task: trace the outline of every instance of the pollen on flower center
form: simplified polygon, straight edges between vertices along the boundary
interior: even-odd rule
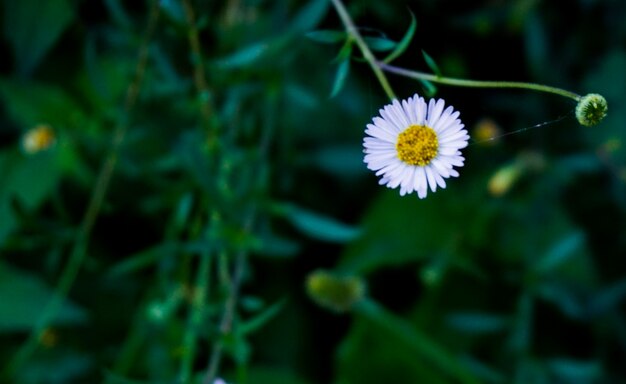
[[[398,135],[396,146],[397,153],[400,160],[409,165],[424,166],[428,165],[437,154],[439,145],[437,135],[433,129],[427,126],[415,125],[411,125]]]

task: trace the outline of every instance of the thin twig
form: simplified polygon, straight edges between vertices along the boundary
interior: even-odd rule
[[[382,87],[390,99],[395,99],[396,97],[383,71],[377,66],[377,60],[358,31],[341,0],[331,0],[341,20],[345,27],[346,31],[354,40],[361,51],[365,60],[367,61]]]
[[[223,314],[219,325],[220,335],[219,339],[215,343],[209,359],[209,363],[203,384],[212,384],[216,377],[218,369],[220,364],[224,346],[223,342],[223,338],[229,334],[232,330],[233,323],[235,314],[237,301],[239,297],[239,292],[242,280],[247,257],[247,251],[241,251],[236,255],[235,265],[232,277],[230,280],[229,290],[229,294],[224,306]],[[244,225],[244,231],[250,231],[254,221],[254,213],[251,213],[248,219]]]
[[[199,33],[196,23],[196,18],[194,10],[190,0],[180,0],[184,9],[188,27],[188,38],[192,55],[192,62],[194,70],[194,80],[200,103],[200,109],[204,124],[209,134],[209,140],[215,139],[215,134],[212,122],[212,106],[210,100],[210,91],[206,79],[206,75],[204,67],[204,58],[200,42]]]
[[[17,369],[23,365],[36,350],[42,333],[51,323],[61,306],[73,284],[85,258],[91,232],[102,207],[118,158],[120,149],[128,128],[128,116],[136,104],[139,92],[146,68],[149,50],[148,46],[157,25],[160,9],[158,0],[153,0],[151,6],[146,29],[138,53],[138,57],[134,77],[127,89],[124,105],[124,116],[116,127],[109,152],[103,164],[97,179],[71,251],[67,264],[60,278],[53,297],[42,311],[41,316],[26,340],[2,372],[2,377],[10,377]]]

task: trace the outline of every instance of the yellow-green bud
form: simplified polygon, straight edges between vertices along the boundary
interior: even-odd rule
[[[353,305],[364,297],[365,293],[365,285],[360,278],[353,276],[338,276],[330,272],[321,270],[318,270],[311,273],[308,277],[306,283],[307,292],[312,299],[319,305],[337,312],[345,312],[351,309]]]
[[[581,125],[588,126],[593,126],[599,123],[607,115],[608,105],[606,99],[600,94],[591,93],[584,96],[580,99],[576,107],[576,118]]]

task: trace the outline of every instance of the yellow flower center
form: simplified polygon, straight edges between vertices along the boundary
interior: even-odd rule
[[[429,164],[432,159],[436,157],[438,150],[438,142],[437,135],[432,128],[425,126],[411,125],[398,135],[396,146],[397,153],[400,160],[409,165],[424,166]]]

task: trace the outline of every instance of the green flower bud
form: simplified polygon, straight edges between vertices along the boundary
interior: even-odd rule
[[[588,126],[594,126],[604,119],[607,113],[608,107],[606,99],[599,94],[592,93],[584,96],[580,99],[576,107],[576,118],[581,125]]]
[[[365,285],[360,278],[353,276],[337,276],[328,271],[318,270],[309,275],[306,282],[307,291],[309,295],[318,305],[337,312],[345,312],[351,309],[353,305],[364,297],[365,293]]]

